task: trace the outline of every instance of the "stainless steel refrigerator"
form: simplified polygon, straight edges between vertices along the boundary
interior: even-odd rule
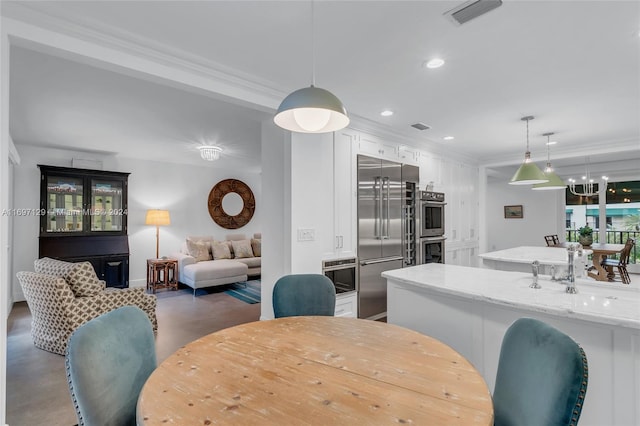
[[[406,181],[418,182],[418,168],[414,166],[404,166],[400,163],[358,155],[358,249],[359,267],[358,318],[377,319],[386,316],[386,280],[380,276],[382,272],[403,267],[406,250],[403,249],[407,238],[415,238],[414,235],[406,235],[406,229],[412,228],[405,225],[406,209],[403,205],[405,201]],[[403,183],[403,171],[406,176]]]

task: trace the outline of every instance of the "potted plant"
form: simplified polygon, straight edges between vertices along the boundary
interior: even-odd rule
[[[587,225],[584,226],[579,228],[578,232],[579,232],[578,242],[584,247],[589,246],[593,243],[593,229]]]

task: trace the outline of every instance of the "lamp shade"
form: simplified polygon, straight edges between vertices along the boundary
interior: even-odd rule
[[[146,214],[145,225],[164,226],[170,225],[170,215],[168,210],[148,209]]]
[[[565,183],[555,172],[552,171],[548,172],[544,172],[545,176],[549,179],[547,183],[534,184],[532,188],[534,190],[557,190],[562,189],[563,191],[566,187]]]
[[[307,88],[300,89],[291,93],[282,101],[274,118],[275,124],[282,128],[293,132],[308,133],[326,133],[339,130],[347,126],[350,122],[345,108],[341,101],[329,91],[311,85]]]
[[[520,167],[516,172],[509,183],[513,185],[523,185],[544,183],[548,181],[548,179],[535,163],[531,162],[529,152],[527,152],[525,156],[525,160]]]

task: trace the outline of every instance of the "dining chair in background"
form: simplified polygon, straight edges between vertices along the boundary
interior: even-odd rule
[[[141,389],[157,364],[153,329],[150,321],[143,311],[133,306],[126,306],[112,311],[93,319],[76,329],[69,339],[65,362],[70,391],[80,426],[120,426],[136,424],[136,406]]]
[[[630,278],[629,274],[627,270],[627,265],[629,261],[630,254],[635,244],[635,240],[631,238],[628,238],[622,251],[619,259],[606,258],[602,261],[602,265],[608,272],[608,276],[612,277],[615,276],[612,268],[616,267],[621,279],[624,284],[630,284]]]
[[[333,316],[335,312],[336,295],[334,286],[331,280],[324,275],[318,274],[294,274],[281,277],[275,284],[273,291],[273,304],[274,314],[276,318],[295,316],[311,315],[326,316]]]
[[[501,348],[493,398],[495,426],[559,425],[576,425],[580,416],[588,383],[588,369],[587,358],[581,347],[569,336],[541,321],[530,318],[520,318],[511,325],[504,336]]]
[[[548,235],[544,236],[547,246],[555,246],[560,244],[559,238],[557,234],[553,234],[555,235]]]

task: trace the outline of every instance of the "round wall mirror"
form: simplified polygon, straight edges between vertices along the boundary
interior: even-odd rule
[[[255,210],[255,198],[253,193],[249,187],[242,181],[234,179],[227,179],[219,182],[213,187],[209,194],[208,201],[208,211],[213,220],[220,226],[226,229],[237,229],[247,224],[251,219]]]
[[[236,193],[232,192],[225,195],[222,200],[222,205],[223,211],[227,214],[231,216],[235,216],[241,213],[243,206],[243,201],[241,197]]]

